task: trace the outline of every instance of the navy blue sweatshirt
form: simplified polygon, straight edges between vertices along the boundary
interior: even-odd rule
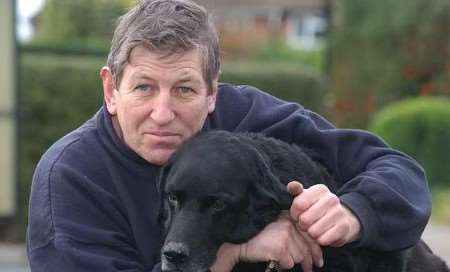
[[[111,117],[103,106],[90,120],[55,143],[42,157],[34,173],[30,202],[27,247],[31,271],[60,272],[113,271],[159,271],[160,226],[157,221],[158,207],[158,195],[155,182],[159,167],[148,163],[125,145],[114,132]],[[353,246],[362,246],[382,250],[394,250],[411,246],[418,241],[430,215],[430,197],[423,171],[419,165],[410,158],[389,148],[376,136],[362,130],[337,129],[322,117],[294,103],[283,102],[252,87],[221,84],[219,88],[216,109],[206,120],[203,130],[216,129],[241,132],[245,131],[258,132],[289,142],[305,145],[317,151],[320,159],[342,186],[338,193],[340,200],[355,213],[362,224],[362,238]]]

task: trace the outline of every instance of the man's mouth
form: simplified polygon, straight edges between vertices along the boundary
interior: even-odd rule
[[[153,132],[148,132],[143,134],[148,137],[157,144],[161,144],[164,145],[169,144],[169,145],[180,142],[182,138],[182,135],[177,133],[162,131],[151,131]]]
[[[164,137],[179,137],[180,135],[180,134],[168,131],[151,131],[144,134],[146,134],[153,135],[151,136]]]

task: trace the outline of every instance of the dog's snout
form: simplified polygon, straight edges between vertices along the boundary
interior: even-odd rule
[[[165,246],[164,247],[162,253],[165,259],[169,262],[175,265],[179,265],[184,263],[187,259],[189,255],[189,250],[186,246],[181,243],[170,242]]]
[[[180,264],[184,262],[187,256],[185,252],[181,252],[170,250],[168,251],[164,251],[163,253],[166,259],[170,262],[176,264]]]

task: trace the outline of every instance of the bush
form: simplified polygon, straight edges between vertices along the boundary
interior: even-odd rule
[[[99,77],[99,69],[105,62],[105,58],[91,58],[69,57],[40,54],[30,54],[24,53],[21,57],[21,78],[20,82],[21,100],[20,167],[19,186],[19,215],[20,225],[17,230],[19,237],[25,233],[25,226],[27,218],[28,198],[30,190],[32,175],[37,162],[45,150],[56,140],[83,122],[96,111],[102,102],[101,83]]]
[[[263,46],[256,52],[255,60],[258,60],[267,62],[271,62],[273,61],[278,62],[282,61],[286,63],[291,63],[304,65],[304,66],[313,71],[320,72],[324,70],[325,58],[325,51],[323,48],[304,50],[306,49],[302,49],[294,48],[290,46],[284,42],[280,41],[272,41],[268,42]]]
[[[450,165],[450,99],[440,97],[428,98],[423,97],[406,100],[396,103],[390,105],[376,115],[370,125],[370,129],[385,139],[391,146],[408,154],[418,160],[426,170],[428,179],[431,185],[435,187],[450,185],[450,179],[448,172]]]
[[[82,56],[97,57],[105,57],[109,54],[109,49],[108,47],[96,44],[85,44],[82,42],[76,42],[56,44],[55,42],[51,44],[45,43],[34,42],[30,43],[21,45],[21,50],[30,54],[38,55],[42,54],[53,55],[60,55],[67,56],[72,55],[78,57]]]
[[[35,18],[37,27],[33,38],[32,43],[50,44],[54,47],[65,47],[72,48],[75,44],[75,47],[95,47],[107,49],[109,48],[112,35],[117,18],[125,12],[132,1],[126,0],[79,0],[75,1],[67,0],[47,0],[41,13]]]
[[[21,224],[17,230],[21,234],[25,233],[28,199],[34,167],[45,150],[56,140],[81,124],[96,112],[102,103],[102,90],[99,69],[106,61],[106,57],[86,56],[69,56],[39,53],[25,53],[21,57],[21,85],[22,109],[21,140],[20,204]],[[249,65],[232,65],[225,68],[222,80],[245,84],[251,84],[261,88],[285,99],[299,101],[316,110],[321,108],[320,104],[323,94],[323,87],[318,77],[312,74],[303,73],[298,70],[293,71],[282,65],[268,67],[271,69],[261,69],[262,65]]]
[[[393,102],[420,95],[438,95],[450,97],[450,0],[434,0],[430,1],[418,0],[342,0],[333,2],[333,19],[330,25],[330,53],[330,78],[333,95],[330,106],[330,115],[339,126],[366,128],[370,117],[375,111]]]
[[[283,62],[267,62],[259,61],[257,62],[245,62],[225,63],[223,66],[223,73],[221,76],[221,81],[237,84],[245,84],[257,87],[273,95],[282,99],[299,103],[310,109],[323,114],[324,112],[324,102],[326,90],[326,85],[324,80],[319,74],[309,71],[302,66],[297,64],[291,64]]]

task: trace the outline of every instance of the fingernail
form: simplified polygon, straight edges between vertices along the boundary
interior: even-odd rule
[[[318,263],[319,267],[323,267],[324,263],[324,261],[325,260],[321,259],[319,261],[319,265]]]

